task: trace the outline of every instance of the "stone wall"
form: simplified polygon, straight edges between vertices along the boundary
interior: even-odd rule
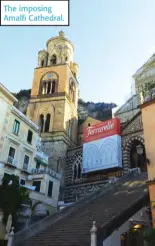
[[[117,171],[105,172],[100,171],[100,173],[96,174],[94,173],[89,175],[85,174],[82,174],[82,155],[83,147],[81,146],[79,147],[73,148],[68,150],[67,153],[66,165],[65,172],[65,183],[64,198],[65,202],[73,202],[82,197],[101,188],[108,182],[110,177],[121,176],[122,176],[123,172],[121,171]],[[75,178],[75,166],[77,171]]]

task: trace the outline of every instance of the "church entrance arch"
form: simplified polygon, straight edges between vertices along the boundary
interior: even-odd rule
[[[135,137],[131,137],[126,144],[126,145],[123,151],[123,167],[125,174],[129,169],[138,168],[136,167],[140,168],[141,172],[145,172],[147,171],[146,160],[146,155],[145,150],[144,139],[142,137],[136,136]],[[143,152],[140,156],[137,151],[137,146],[141,146],[143,148]]]

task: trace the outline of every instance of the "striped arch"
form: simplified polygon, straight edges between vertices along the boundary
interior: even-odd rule
[[[131,137],[126,144],[124,149],[123,150],[123,165],[124,173],[127,173],[129,168],[130,168],[131,165],[130,160],[130,154],[132,146],[133,141],[136,140],[143,144],[144,146],[144,139],[142,137],[138,136],[133,136],[135,137]]]

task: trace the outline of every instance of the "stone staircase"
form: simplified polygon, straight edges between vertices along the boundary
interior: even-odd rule
[[[49,246],[85,246],[90,245],[90,230],[92,226],[93,221],[96,221],[97,228],[104,228],[109,227],[114,220],[119,221],[120,215],[130,209],[129,216],[132,216],[132,213],[137,213],[136,209],[140,209],[144,205],[144,200],[148,199],[148,193],[146,181],[147,181],[147,175],[143,173],[138,175],[132,173],[123,177],[115,183],[106,185],[101,189],[93,193],[78,201],[74,204],[61,210],[55,214],[50,216],[15,234],[13,242],[13,246],[40,246],[44,245]]]

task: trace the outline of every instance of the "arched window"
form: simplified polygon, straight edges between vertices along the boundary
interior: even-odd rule
[[[78,164],[78,179],[82,178],[81,177],[81,166],[82,165]]]
[[[57,81],[53,80],[52,85],[52,93],[55,93],[56,86],[56,82]]]
[[[74,179],[78,178],[77,177],[77,167],[78,166],[74,165]]]
[[[73,121],[69,120],[68,129],[68,135],[70,139],[72,135],[72,122]]]
[[[49,80],[47,88],[47,93],[48,95],[51,91],[51,82]]]
[[[75,90],[73,90],[72,95],[72,102],[75,102]]]
[[[42,60],[41,63],[41,67],[45,66],[44,65],[44,60]]]
[[[49,114],[48,113],[46,117],[45,128],[45,132],[49,132],[50,124],[50,119],[51,115]]]
[[[42,93],[43,95],[46,94],[46,82],[43,82],[42,87]]]
[[[92,126],[90,125],[92,124],[88,123],[88,127]]]
[[[69,89],[69,94],[72,102],[75,102],[75,85],[73,81],[71,81]]]
[[[42,115],[44,114],[40,115],[39,119],[39,123],[40,131],[43,132],[44,124],[44,115]]]
[[[56,55],[52,55],[51,59],[50,60],[51,65],[55,65],[57,63],[57,59]]]

